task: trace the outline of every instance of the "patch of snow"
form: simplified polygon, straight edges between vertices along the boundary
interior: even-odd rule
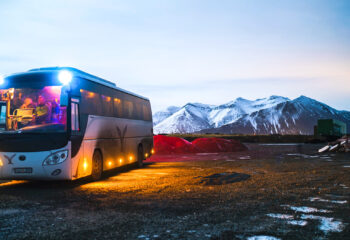
[[[350,165],[345,165],[342,167],[349,168],[350,168]]]
[[[302,226],[306,226],[308,222],[303,220],[290,220],[292,221],[288,221],[287,223],[293,225]]]
[[[303,214],[300,218],[306,220],[304,219],[319,220],[320,222],[319,229],[324,232],[326,233],[331,232],[341,232],[344,228],[345,227],[343,223],[342,222],[338,220],[334,220],[334,218],[325,217],[312,215],[305,215]]]
[[[347,203],[347,200],[332,200],[324,199],[317,197],[312,197],[308,199],[310,200],[308,201],[314,202],[312,201],[325,202],[329,202],[337,204],[343,204]]]
[[[247,240],[280,240],[280,238],[278,238],[271,236],[262,235],[258,236],[252,236],[247,238]]]
[[[292,215],[282,214],[276,213],[278,214],[274,213],[268,213],[270,214],[265,214],[268,216],[273,218],[284,219],[294,219],[294,216]]]
[[[292,210],[297,212],[308,213],[318,212],[323,213],[328,213],[332,212],[330,210],[320,209],[309,207],[303,206],[301,207],[291,206],[285,205],[287,206]]]

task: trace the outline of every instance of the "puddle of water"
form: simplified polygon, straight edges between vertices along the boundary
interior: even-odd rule
[[[345,227],[343,223],[341,221],[337,220],[335,220],[332,218],[325,217],[313,215],[304,215],[304,213],[301,217],[301,219],[307,220],[308,219],[315,220],[319,220],[320,222],[319,229],[324,232],[326,233],[331,232],[339,232],[343,231],[344,227]]]
[[[250,159],[252,157],[248,156],[241,156],[243,157],[239,157],[239,159],[244,160]]]

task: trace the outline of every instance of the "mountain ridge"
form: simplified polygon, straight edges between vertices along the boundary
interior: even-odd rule
[[[153,115],[154,119],[154,131],[156,134],[163,133],[190,133],[197,132],[204,133],[271,134],[313,134],[313,126],[317,124],[317,119],[327,118],[331,118],[346,122],[349,130],[350,124],[350,111],[338,110],[316,100],[302,95],[292,100],[281,96],[273,95],[267,98],[262,98],[254,100],[239,98],[224,104],[216,105],[197,103],[188,103],[181,107],[171,107],[172,111],[168,110],[158,112]]]

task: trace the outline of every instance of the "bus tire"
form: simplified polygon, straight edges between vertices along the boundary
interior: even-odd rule
[[[137,165],[139,168],[143,167],[143,162],[144,158],[143,153],[143,149],[142,145],[139,145],[138,148],[137,158],[138,160]]]
[[[101,179],[103,170],[103,160],[101,152],[99,150],[95,150],[93,155],[92,164],[92,170],[91,177],[93,181],[96,181]]]

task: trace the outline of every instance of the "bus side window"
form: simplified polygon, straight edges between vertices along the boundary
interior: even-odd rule
[[[71,130],[74,131],[80,131],[79,118],[79,106],[77,102],[72,102],[71,105]]]

